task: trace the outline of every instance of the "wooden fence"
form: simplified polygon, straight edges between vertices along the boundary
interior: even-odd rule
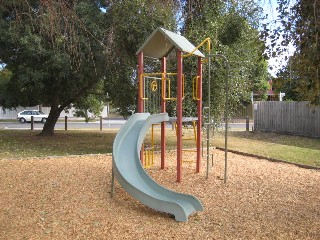
[[[257,131],[264,131],[284,133],[305,136],[320,138],[320,107],[313,107],[308,104],[308,102],[294,102],[266,101],[264,102],[254,102],[254,129]]]
[[[253,116],[253,112],[252,108],[253,110],[252,104],[250,104],[246,106],[242,106],[242,105],[238,107],[232,117],[235,118],[246,118],[248,116],[250,118],[254,117]]]

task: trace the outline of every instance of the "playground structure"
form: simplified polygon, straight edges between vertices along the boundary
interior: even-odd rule
[[[211,116],[210,76],[211,70],[210,66],[212,58],[222,58],[225,62],[227,73],[229,68],[227,59],[223,55],[217,54],[211,54],[211,43],[210,38],[207,38],[195,48],[187,39],[180,35],[161,28],[157,28],[144,43],[137,52],[138,58],[138,73],[139,79],[138,102],[138,112],[162,113],[166,112],[166,105],[167,101],[174,101],[176,104],[176,117],[169,120],[176,127],[177,147],[177,182],[181,182],[182,178],[182,173],[183,151],[195,151],[183,149],[183,140],[187,140],[183,136],[183,122],[191,122],[194,130],[194,137],[190,138],[195,141],[196,149],[196,167],[195,171],[199,174],[203,152],[202,136],[202,124],[206,132],[205,145],[206,143],[205,155],[207,159],[207,163],[206,178],[208,178],[211,154],[210,153],[210,129],[213,129],[213,122]],[[185,87],[187,80],[183,70],[183,59],[188,57],[197,57],[197,72],[196,76],[191,76],[192,82],[192,99],[196,102],[197,108],[197,112],[196,117],[192,117],[192,122],[187,119],[191,117],[183,117],[183,101],[185,97]],[[202,86],[202,80],[203,62],[208,64],[208,89],[207,105],[203,109]],[[225,121],[225,169],[224,180],[226,183],[227,175],[227,154],[228,104],[227,100],[228,84],[228,77],[227,75],[225,87],[226,98]],[[152,72],[144,73],[144,58],[161,59],[161,69],[157,72]],[[161,169],[164,169],[166,165],[165,159],[166,145],[166,124],[161,122]],[[154,159],[154,145],[145,150],[142,146],[141,163],[147,167]],[[177,72],[167,72],[167,66],[166,57],[174,50],[176,50]],[[206,45],[207,56],[200,52],[199,48]],[[206,122],[203,121],[203,111],[206,111]],[[172,88],[174,88],[176,95],[173,97]],[[152,141],[154,133],[152,129]],[[154,107],[161,106],[161,108]]]
[[[161,111],[162,113],[166,112],[166,101],[171,100],[176,101],[176,120],[177,142],[177,182],[181,182],[182,178],[182,122],[183,118],[182,113],[182,107],[184,95],[184,83],[185,81],[183,73],[183,57],[194,56],[198,57],[198,64],[197,75],[195,79],[194,87],[197,91],[193,94],[197,100],[197,119],[198,123],[202,123],[202,58],[206,57],[185,38],[182,36],[161,28],[157,28],[149,37],[137,52],[138,58],[139,93],[138,100],[138,112],[145,112],[145,103],[148,99],[144,93],[146,86],[145,77],[158,77],[161,82]],[[161,72],[144,74],[144,57],[159,59],[161,59]],[[197,153],[196,162],[196,172],[200,172],[201,154],[201,145],[202,141],[201,137],[201,124],[197,124],[196,149]],[[166,57],[176,48],[177,64],[177,73],[168,73],[167,70]],[[165,169],[166,135],[166,127],[165,123],[161,123],[161,168]],[[170,90],[172,85],[170,77],[176,76],[176,96],[173,97]],[[155,88],[156,84],[154,83],[151,87]],[[189,53],[183,56],[183,52]],[[143,163],[143,158],[141,160]]]
[[[210,77],[210,61],[211,57],[222,57],[226,60],[224,56],[210,54],[210,38],[205,39],[199,46],[195,47],[185,38],[182,36],[161,28],[157,28],[149,37],[137,52],[138,58],[138,74],[139,80],[138,103],[138,113],[132,115],[123,127],[119,131],[114,142],[113,149],[112,174],[111,194],[113,197],[114,189],[114,177],[116,177],[121,186],[131,195],[146,205],[154,209],[172,214],[175,216],[176,221],[187,221],[189,215],[195,211],[199,211],[203,210],[201,202],[193,196],[179,193],[167,189],[154,182],[143,168],[143,166],[147,167],[154,161],[153,156],[154,152],[153,135],[150,149],[144,149],[143,142],[149,127],[152,127],[152,134],[154,133],[153,128],[160,123],[161,127],[161,169],[165,168],[166,136],[166,123],[170,120],[166,111],[166,101],[176,101],[176,117],[170,121],[174,123],[176,129],[177,143],[177,182],[181,182],[182,176],[182,142],[183,138],[182,129],[182,124],[185,118],[182,115],[185,84],[185,77],[183,73],[183,58],[193,56],[197,56],[197,75],[192,78],[192,95],[193,99],[197,104],[197,117],[192,119],[192,123],[195,135],[193,139],[196,143],[196,173],[200,172],[202,153],[202,126],[203,122],[202,89],[202,66],[203,62],[209,62],[209,79]],[[207,110],[207,121],[204,125],[207,131],[206,141],[207,145],[207,173],[206,178],[208,178],[209,169],[210,147],[210,125],[212,127],[210,105],[210,78],[209,80],[209,95],[208,100],[209,104],[203,109]],[[161,59],[161,72],[149,73],[144,73],[144,57],[156,59]],[[166,57],[175,49],[176,50],[177,64],[177,73],[167,73]],[[227,147],[228,115],[227,100],[228,84],[226,84],[225,139],[225,171],[224,180],[226,183],[227,173]],[[205,56],[198,49],[207,42],[208,58],[204,60]],[[154,98],[152,104],[146,107],[146,101],[150,101],[152,96],[150,93],[158,96],[158,99]],[[172,96],[171,88],[174,82],[176,83],[176,96]],[[160,112],[156,114],[156,105],[161,105]],[[149,93],[145,92],[148,87],[150,89]],[[146,113],[146,109],[154,114]]]

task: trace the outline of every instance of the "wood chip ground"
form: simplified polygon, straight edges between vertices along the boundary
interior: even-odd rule
[[[305,169],[282,163],[275,163],[229,153],[228,172],[228,184],[223,183],[224,151],[214,150],[214,166],[211,170],[208,181],[205,177],[206,162],[203,160],[201,173],[195,173],[195,165],[191,163],[183,163],[183,179],[181,183],[176,183],[176,163],[174,151],[167,153],[167,166],[165,170],[160,170],[158,161],[154,166],[147,170],[152,177],[162,185],[174,190],[194,195],[204,204],[204,211],[192,214],[187,223],[177,222],[169,215],[152,210],[131,197],[116,182],[114,198],[110,198],[111,176],[111,156],[102,155],[92,156],[80,156],[15,160],[0,160],[0,239],[60,239],[204,239],[320,239],[320,171]]]

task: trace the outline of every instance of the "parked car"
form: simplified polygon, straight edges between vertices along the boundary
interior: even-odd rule
[[[23,111],[18,113],[17,116],[18,121],[22,123],[29,122],[31,122],[31,118],[33,115],[35,123],[37,121],[44,123],[45,123],[48,117],[49,116],[41,111],[35,110],[25,110]]]

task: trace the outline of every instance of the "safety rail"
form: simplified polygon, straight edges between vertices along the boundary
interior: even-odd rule
[[[205,38],[207,39],[203,40],[203,42],[202,42],[191,52],[187,54],[182,55],[182,57],[186,58],[187,57],[191,56],[196,51],[207,42],[207,51],[210,55],[211,47],[211,39],[209,38]]]
[[[140,86],[145,86],[145,84],[144,78],[147,77],[152,78],[150,79],[155,79],[157,75],[158,76],[161,76],[161,78],[156,78],[159,79],[159,80],[163,78],[163,76],[162,78],[163,73],[144,73],[146,74],[141,74],[139,78],[139,82]],[[146,98],[145,95],[145,87],[144,88],[140,88],[140,95],[142,100],[148,100],[147,96]]]
[[[193,100],[197,100],[196,101],[200,100],[200,99],[198,95],[198,84],[200,77],[201,76],[195,76],[192,80],[192,88],[193,96]]]
[[[161,80],[161,96],[163,100],[173,100],[171,101],[178,99],[175,97],[171,97],[171,79],[167,76],[177,76],[177,73],[145,73],[140,75],[139,82],[140,80],[140,86],[144,86],[144,88],[140,88],[140,95],[142,100],[149,100],[145,93],[146,84],[145,83],[145,78],[156,79]],[[185,76],[183,73],[182,78],[182,98],[186,97],[185,96]],[[151,91],[153,91],[157,90],[158,86],[155,80],[150,85]],[[161,76],[159,77],[156,76]]]

